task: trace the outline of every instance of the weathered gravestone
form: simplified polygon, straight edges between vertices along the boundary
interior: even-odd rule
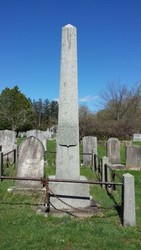
[[[51,139],[53,135],[53,132],[48,129],[45,131],[44,132],[44,136],[45,134],[46,139]]]
[[[44,147],[41,141],[38,139],[32,136],[30,137],[28,137],[20,146],[19,151],[18,168],[18,172],[17,176],[19,177],[34,178],[40,178],[44,176]],[[28,188],[38,188],[42,187],[42,184],[38,181],[28,181],[24,180],[22,181],[17,181],[17,187]]]
[[[13,150],[17,148],[16,143],[16,132],[9,130],[1,130],[0,133],[0,145],[2,148],[3,155],[6,155],[2,158],[5,160],[9,159],[12,163],[10,163],[11,165],[14,161],[14,152]],[[7,154],[8,152],[12,152],[8,154]]]
[[[120,164],[120,143],[118,139],[116,138],[112,138],[108,139],[108,140],[106,144],[106,147],[107,155],[109,163],[114,164]]]
[[[139,146],[131,145],[127,145],[126,148],[126,168],[131,169],[140,170],[141,168],[141,147]]]
[[[97,155],[97,137],[90,136],[87,136],[83,137],[83,164],[87,165],[91,165],[92,163],[92,155],[88,155],[86,154],[91,154],[93,153]]]
[[[9,152],[15,148],[16,144],[16,132],[8,130],[1,130],[0,133],[0,145],[2,146],[2,150],[4,154]]]
[[[19,132],[18,134],[18,138],[21,138],[26,137],[26,132]]]
[[[124,182],[123,191],[123,225],[126,226],[136,226],[136,212],[135,195],[135,191],[134,176],[128,173],[127,173],[123,175],[123,184]]]
[[[79,132],[78,109],[78,95],[77,72],[77,44],[76,39],[77,33],[75,27],[69,24],[63,27],[62,32],[62,39],[61,62],[60,85],[59,110],[57,142],[56,170],[56,176],[49,178],[61,179],[78,180],[87,180],[84,176],[80,177],[80,170],[79,147]],[[50,189],[57,195],[69,196],[69,198],[60,198],[65,202],[70,205],[76,207],[85,207],[90,205],[89,188],[89,184],[73,183],[53,183],[53,182],[49,184]],[[71,208],[62,202],[61,202],[55,197],[51,197],[51,203],[57,208],[69,209]],[[77,196],[78,198],[74,198]]]
[[[133,134],[133,141],[141,141],[141,134]]]
[[[44,131],[36,130],[30,130],[26,132],[26,136],[28,137],[33,136],[37,138],[42,142],[45,149],[46,152],[47,150],[47,145],[46,147],[47,141],[47,139],[44,133]]]

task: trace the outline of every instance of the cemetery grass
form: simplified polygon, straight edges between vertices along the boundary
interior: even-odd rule
[[[40,249],[71,250],[88,249],[92,250],[94,249],[98,250],[115,249],[115,250],[122,249],[141,249],[141,187],[141,172],[135,171],[131,171],[129,172],[135,176],[136,192],[136,201],[137,223],[137,227],[123,227],[119,216],[121,199],[120,198],[120,187],[114,193],[114,199],[108,196],[105,190],[104,190],[98,185],[90,185],[91,194],[99,208],[99,213],[94,214],[91,218],[78,218],[64,214],[63,218],[57,218],[50,215],[46,217],[36,214],[37,207],[37,203],[42,203],[44,198],[34,192],[30,195],[22,194],[12,194],[7,192],[7,188],[15,185],[15,181],[3,181],[0,185],[0,249],[17,250],[21,249],[33,250]],[[86,167],[81,167],[81,175],[85,175],[90,180],[97,178],[90,168]],[[52,164],[47,166],[46,167],[45,175],[47,176],[55,173],[55,168]],[[6,174],[15,174],[13,167],[12,169],[6,169]],[[50,151],[55,149],[55,145],[52,141]],[[121,175],[125,172],[122,171],[118,171]],[[51,163],[54,159],[50,159]]]
[[[50,215],[46,217],[36,214],[37,207],[37,203],[42,202],[39,195],[33,192],[32,195],[20,194],[11,194],[7,192],[7,188],[15,184],[14,181],[2,181],[0,188],[0,235],[1,249],[8,249],[12,250],[19,249],[60,249],[60,250],[65,249],[96,249],[100,250],[111,249],[141,249],[141,200],[140,202],[141,192],[140,188],[141,180],[141,173],[132,171],[130,172],[134,174],[136,182],[136,200],[137,222],[137,227],[128,227],[124,228],[121,224],[118,212],[115,208],[115,204],[111,198],[107,196],[106,192],[99,185],[91,186],[91,194],[94,198],[100,209],[99,213],[95,214],[90,218],[81,218],[81,219],[66,215],[61,218],[57,218]],[[91,170],[83,167],[80,174],[85,175],[90,179],[96,178],[95,177]],[[120,204],[120,196],[119,194],[120,190],[116,190],[114,195],[116,202]]]

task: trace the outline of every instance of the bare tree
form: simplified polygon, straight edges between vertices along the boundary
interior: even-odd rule
[[[103,126],[107,132],[108,136],[110,133],[112,136],[123,137],[127,137],[131,136],[134,132],[140,132],[141,130],[139,124],[140,124],[141,114],[141,84],[139,83],[136,85],[130,90],[128,89],[126,85],[121,85],[115,82],[111,82],[108,86],[106,90],[101,94],[101,97],[104,103],[104,107],[103,111],[98,112],[97,119],[98,122],[101,123],[101,127]]]
[[[95,126],[93,125],[95,124],[94,115],[93,113],[89,111],[88,107],[86,105],[82,105],[81,107],[80,105],[79,112],[79,129],[80,139],[82,139],[82,137],[90,135],[93,135]]]
[[[101,96],[104,101],[104,106],[106,110],[108,110],[111,115],[112,118],[118,121],[125,118],[126,114],[135,114],[138,110],[140,108],[141,98],[141,85],[135,85],[135,86],[132,90],[128,90],[127,86],[125,85],[120,85],[117,83],[113,82],[109,84],[107,88],[101,95]]]

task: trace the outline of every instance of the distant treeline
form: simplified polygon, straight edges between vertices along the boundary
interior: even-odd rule
[[[120,85],[117,83],[110,83],[101,95],[100,99],[103,103],[102,107],[99,111],[95,112],[91,112],[87,106],[85,105],[79,107],[79,126],[80,140],[84,136],[96,136],[100,139],[107,139],[110,137],[116,137],[120,139],[130,139],[134,133],[141,133],[141,84],[137,84],[130,90],[124,85]],[[53,100],[53,101],[38,99],[40,100],[32,100],[27,98],[24,94],[20,92],[19,88],[16,85],[13,89],[5,88],[0,95],[0,129],[10,129],[16,131],[26,131],[30,129],[36,129],[45,130],[53,125],[57,125],[58,121],[58,102]]]
[[[37,101],[33,100],[33,101],[30,100],[34,116],[33,123],[33,127],[38,129],[45,130],[53,125],[57,125],[58,121],[58,102],[53,100],[54,101],[50,101],[47,99],[44,100],[40,99]]]
[[[19,131],[25,131],[34,128],[34,129],[38,129],[45,130],[53,125],[57,125],[58,115],[58,102],[56,101],[49,101],[48,99],[44,100],[40,99],[37,101],[29,99],[22,93],[20,91],[17,85],[15,87],[11,89],[7,88],[4,89],[0,95],[0,129],[10,129],[18,132]]]

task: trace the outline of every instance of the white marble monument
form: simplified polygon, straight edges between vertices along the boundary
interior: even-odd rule
[[[49,178],[61,179],[78,180],[86,180],[85,176],[80,176],[80,170],[79,147],[79,130],[78,107],[78,90],[77,67],[77,31],[75,27],[69,24],[62,28],[62,46],[61,53],[60,86],[59,109],[58,129],[57,138],[57,145],[56,168],[56,175]],[[67,196],[68,195],[71,197],[67,198],[60,198],[65,202],[75,207],[86,207],[90,205],[89,188],[89,184],[73,183],[54,183],[50,183],[50,188],[55,194]],[[51,202],[55,207],[60,208],[69,208],[63,203],[58,200],[54,197],[51,197]],[[80,199],[76,198],[72,198],[77,195]],[[82,197],[86,197],[83,200]]]

